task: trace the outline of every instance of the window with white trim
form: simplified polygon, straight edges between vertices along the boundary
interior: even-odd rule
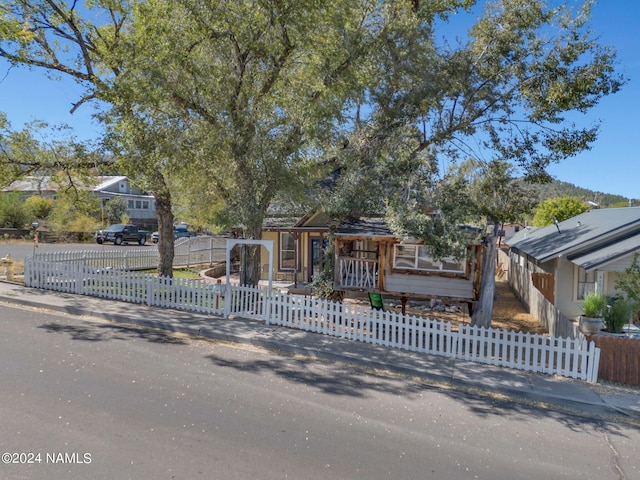
[[[295,244],[295,238],[293,233],[287,232],[280,232],[279,246],[280,248],[279,262],[280,262],[279,268],[281,271],[288,270],[293,271],[295,268],[295,257],[296,253]]]
[[[406,269],[424,271],[447,272],[462,274],[466,272],[466,262],[463,260],[457,260],[452,257],[446,257],[437,261],[430,256],[427,247],[423,245],[417,245],[395,244],[394,248],[393,269]]]
[[[577,299],[582,301],[587,293],[595,291],[596,279],[596,275],[595,271],[588,272],[581,267],[577,267]]]

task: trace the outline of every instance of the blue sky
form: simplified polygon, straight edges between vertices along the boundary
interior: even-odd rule
[[[628,198],[640,199],[640,165],[638,158],[640,147],[640,138],[638,117],[640,110],[640,10],[636,0],[601,0],[593,12],[593,29],[600,37],[601,43],[614,46],[618,53],[619,70],[630,80],[620,92],[605,99],[579,121],[588,126],[600,120],[601,126],[599,138],[593,148],[550,168],[549,172],[557,179],[599,192],[622,195]],[[49,80],[43,72],[36,69],[12,68],[0,58],[0,111],[6,113],[14,129],[19,129],[27,122],[38,119],[53,124],[67,124],[73,127],[78,138],[86,140],[97,137],[101,127],[91,118],[92,110],[91,105],[84,105],[72,115],[68,112],[80,97],[81,91],[74,82]]]

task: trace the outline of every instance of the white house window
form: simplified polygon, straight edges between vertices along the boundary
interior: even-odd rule
[[[280,263],[279,270],[295,270],[295,238],[293,234],[288,232],[280,232]]]
[[[398,269],[407,269],[423,271],[449,272],[458,274],[465,273],[465,260],[457,260],[452,257],[447,257],[437,261],[429,255],[427,247],[422,245],[411,245],[395,244],[394,249],[393,268]]]
[[[143,201],[142,204],[142,208],[145,209],[149,209],[149,202],[147,201]]]
[[[134,207],[134,201],[132,200],[128,200],[128,207],[129,209],[133,209]]]
[[[577,299],[582,301],[587,293],[595,291],[596,279],[596,274],[594,271],[588,272],[584,269],[578,266],[577,279]]]
[[[142,202],[140,200],[136,200],[136,209],[141,209],[142,206]]]

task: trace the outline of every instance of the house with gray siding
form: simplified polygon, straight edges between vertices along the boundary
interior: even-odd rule
[[[101,208],[103,208],[109,200],[119,197],[126,201],[128,214],[132,223],[144,226],[157,224],[154,196],[133,187],[127,176],[94,176],[90,184],[84,185],[80,182],[76,183],[83,188],[93,191],[100,201]],[[55,199],[61,186],[54,176],[29,176],[10,184],[2,190],[6,192],[19,192],[25,197],[37,195],[48,198]]]
[[[635,252],[640,254],[640,207],[625,207],[627,208],[594,209],[557,223],[541,228],[526,227],[504,241],[510,248],[509,254],[512,261],[532,272],[533,280],[545,278],[545,286],[551,293],[547,297],[566,317],[577,319],[582,313],[582,303],[585,294],[591,291],[600,291],[608,295],[616,294],[615,285],[618,274],[625,271],[631,264]]]

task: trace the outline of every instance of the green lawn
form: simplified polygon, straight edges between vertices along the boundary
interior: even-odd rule
[[[191,280],[192,279],[199,279],[200,277],[198,272],[194,270],[190,269],[173,269],[173,277],[175,278]],[[141,273],[157,275],[157,269],[152,269],[148,270],[141,271]]]

